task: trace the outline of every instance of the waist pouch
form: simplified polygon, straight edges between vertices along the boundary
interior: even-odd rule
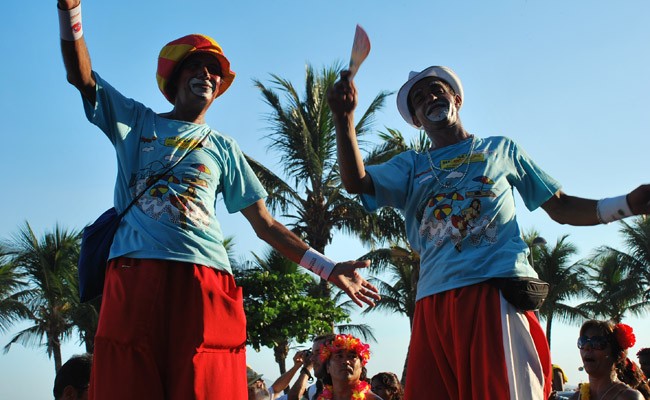
[[[521,311],[531,311],[539,309],[548,295],[550,285],[546,282],[537,278],[523,277],[517,277],[513,278],[493,278],[488,281],[499,289],[506,300]]]

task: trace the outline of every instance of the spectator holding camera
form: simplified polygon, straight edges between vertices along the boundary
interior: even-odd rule
[[[331,333],[322,335],[313,338],[313,343],[311,351],[303,353],[303,367],[300,371],[299,377],[288,393],[287,400],[315,400],[321,394],[323,387],[322,379],[326,374],[325,366],[318,357],[319,351],[322,347],[328,344],[335,338],[336,334]],[[314,379],[316,377],[316,382],[308,386]]]

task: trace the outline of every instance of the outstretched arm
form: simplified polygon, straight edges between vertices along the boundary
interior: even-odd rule
[[[88,51],[83,35],[77,38],[73,38],[73,25],[77,24],[76,29],[77,33],[82,29],[81,20],[81,15],[80,0],[58,0],[58,9],[60,17],[61,37],[61,48],[68,81],[77,88],[88,101],[94,104],[95,100],[95,80],[92,74],[91,60]]]
[[[248,220],[259,238],[265,241],[289,259],[318,274],[344,291],[357,305],[361,306],[365,303],[374,307],[374,301],[380,298],[377,288],[362,278],[357,269],[369,266],[369,261],[349,261],[335,264],[319,253],[314,251],[296,235],[272,217],[268,211],[262,199],[240,211]],[[328,269],[327,263],[332,263],[333,269]]]
[[[342,182],[349,193],[360,194],[374,194],[374,187],[371,177],[366,173],[363,161],[358,145],[354,122],[354,113],[358,100],[356,88],[353,81],[349,79],[350,71],[342,71],[340,80],[328,91],[328,101],[332,113],[335,126],[337,141],[337,155],[340,168]]]
[[[650,185],[641,185],[627,195],[609,199],[595,200],[587,199],[571,196],[559,191],[550,199],[541,206],[549,215],[554,220],[562,224],[567,224],[579,226],[596,225],[602,223],[606,223],[634,215],[645,215],[650,214]]]
[[[303,362],[302,351],[295,353],[293,360],[294,363],[292,367],[279,377],[272,385],[272,389],[274,393],[273,398],[274,399],[280,396],[283,390],[289,387],[291,381],[299,369],[303,366]]]

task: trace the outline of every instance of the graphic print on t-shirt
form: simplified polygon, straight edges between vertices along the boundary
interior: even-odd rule
[[[494,216],[482,214],[486,208],[482,201],[490,201],[497,197],[495,182],[488,176],[483,175],[475,176],[468,175],[469,165],[467,171],[458,163],[464,157],[457,157],[450,160],[442,160],[440,164],[445,166],[437,171],[432,168],[428,171],[431,175],[423,174],[419,182],[431,187],[432,192],[418,206],[417,218],[420,220],[419,233],[426,241],[432,242],[437,248],[451,242],[459,253],[463,250],[463,245],[469,242],[472,246],[479,246],[482,242],[489,243],[497,243],[497,229],[495,225],[490,223]],[[486,155],[482,153],[474,153],[469,157],[465,157],[465,163],[486,163]],[[450,173],[441,169],[458,168]]]
[[[208,188],[212,173],[208,166],[202,163],[191,163],[189,168],[177,166],[171,171],[160,177],[157,176],[178,160],[179,156],[173,156],[171,152],[163,157],[165,162],[153,161],[143,167],[131,176],[130,186],[132,194],[135,196],[152,183],[151,179],[158,177],[157,181],[148,189],[138,202],[138,207],[153,219],[160,220],[165,214],[171,223],[187,229],[191,226],[208,228],[210,221],[210,212],[197,194],[198,188]],[[177,149],[189,149],[196,145],[198,140],[194,138],[189,139],[173,137],[160,140],[155,135],[151,138],[141,138],[141,142],[146,145],[140,148],[143,153],[156,153],[161,151],[159,147]],[[202,146],[198,145],[194,151],[201,151]]]

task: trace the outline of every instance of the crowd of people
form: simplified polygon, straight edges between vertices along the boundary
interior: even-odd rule
[[[267,387],[266,381],[251,366],[247,366],[248,400],[404,400],[404,391],[400,380],[394,372],[381,372],[369,377],[366,366],[371,357],[370,346],[350,334],[329,334],[315,337],[311,350],[299,351],[293,356],[293,366]],[[588,375],[588,382],[581,383],[570,397],[561,397],[567,377],[558,365],[553,366],[560,377],[554,384],[549,400],[567,399],[574,400],[602,399],[607,400],[650,400],[648,360],[650,348],[643,348],[637,353],[638,363],[629,358],[627,350],[634,345],[636,338],[630,326],[610,321],[588,320],[580,328],[577,344],[585,371]],[[55,400],[87,400],[92,362],[92,354],[82,354],[71,358],[61,367],[56,376],[53,391]],[[306,382],[313,382],[309,387]],[[432,394],[432,399],[439,398]]]
[[[257,236],[291,260],[342,289],[355,304],[373,306],[380,297],[377,289],[357,272],[370,262],[354,260],[338,263],[327,258],[270,215],[265,204],[267,193],[235,140],[206,125],[206,112],[231,87],[236,75],[221,46],[209,36],[194,33],[169,42],[160,50],[156,75],[159,90],[172,106],[170,111],[160,113],[122,94],[93,69],[83,30],[80,0],[58,0],[61,48],[68,81],[80,92],[86,118],[103,132],[114,147],[118,166],[114,200],[116,211],[127,210],[114,236],[107,267],[89,385],[90,399],[215,399],[242,400],[249,396],[276,396],[300,370],[297,380],[286,395],[288,399],[360,399],[401,398],[398,378],[389,372],[368,378],[365,368],[370,356],[368,346],[350,335],[316,337],[311,356],[298,355],[292,368],[269,388],[251,368],[246,374],[246,326],[241,289],[234,280],[223,235],[214,207],[219,196],[229,213],[241,212]],[[350,71],[344,71],[326,95],[336,132],[338,166],[345,191],[359,196],[368,213],[389,206],[402,213],[410,246],[421,258],[404,396],[407,400],[450,399],[546,399],[551,395],[553,370],[548,344],[535,312],[549,289],[528,262],[529,250],[516,219],[514,190],[518,191],[529,210],[540,208],[560,224],[587,225],[605,224],[635,215],[650,214],[650,185],[642,185],[625,195],[594,200],[569,195],[509,137],[480,137],[464,129],[459,113],[466,96],[460,78],[449,67],[433,66],[411,73],[397,94],[397,108],[406,122],[425,132],[431,145],[426,151],[406,151],[379,165],[365,165],[357,143],[354,113],[359,97]],[[612,377],[599,377],[595,368],[589,391],[593,397],[634,396]],[[606,328],[594,325],[581,332],[581,352],[592,351],[585,362],[589,364],[603,343],[593,337]],[[155,182],[165,190],[147,190]],[[317,383],[307,385],[313,375]]]

